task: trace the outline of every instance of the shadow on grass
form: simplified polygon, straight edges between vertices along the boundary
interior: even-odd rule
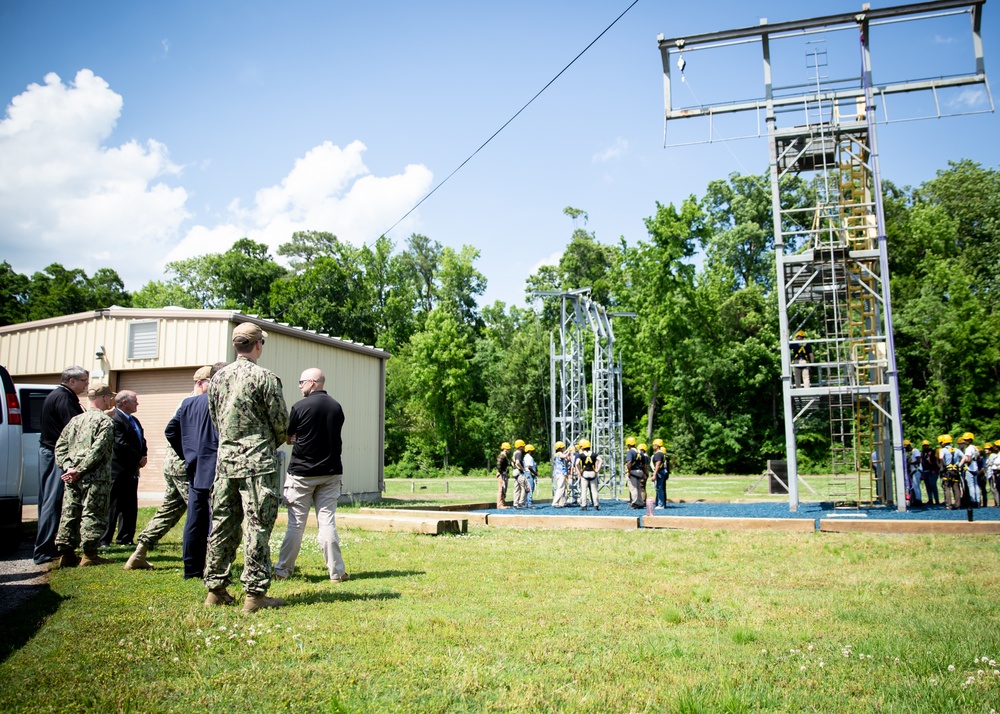
[[[17,586],[9,585],[5,587],[24,587],[39,590],[24,603],[0,618],[0,631],[4,633],[0,638],[0,663],[4,662],[8,657],[27,643],[41,627],[45,620],[58,610],[62,601],[66,598],[56,593],[47,585],[37,586]]]
[[[335,592],[323,591],[306,593],[284,597],[288,605],[303,605],[336,602],[363,601],[384,601],[400,599],[402,594],[395,592],[369,593],[355,593],[339,590]]]
[[[374,579],[397,577],[409,577],[426,574],[425,571],[407,570],[386,570],[384,571],[373,571],[351,572],[348,582],[357,580]],[[316,583],[329,581],[329,575],[305,575],[301,576],[303,580]]]

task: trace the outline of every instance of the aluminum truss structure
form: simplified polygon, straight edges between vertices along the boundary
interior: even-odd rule
[[[609,312],[589,298],[590,287],[566,292],[540,291],[534,294],[540,297],[558,297],[560,301],[560,329],[557,343],[554,333],[550,338],[550,379],[551,433],[554,439],[573,445],[585,436],[589,439],[595,452],[601,455],[605,464],[598,478],[598,490],[617,499],[623,483],[623,468],[622,371],[620,357],[616,362],[614,354],[614,335]],[[593,337],[593,357],[591,375],[592,397],[589,403],[585,367],[586,341]]]
[[[876,99],[884,105],[888,95],[931,91],[940,116],[939,90],[981,85],[994,109],[986,77],[980,27],[983,1],[938,0],[873,10],[866,4],[860,12],[670,39],[658,38],[664,74],[665,122],[749,111],[765,119],[770,152],[770,169],[781,343],[783,397],[790,511],[798,508],[797,423],[811,413],[827,415],[832,445],[831,495],[843,507],[895,502],[900,512],[906,509],[901,412],[893,336],[885,223],[876,133]],[[881,86],[873,85],[869,30],[875,25],[928,20],[958,14],[970,15],[974,66],[969,72],[932,79],[907,80]],[[671,66],[676,60],[683,73],[683,52],[759,43],[763,65],[763,99],[674,109],[671,91]],[[811,82],[778,87],[772,82],[771,42],[809,35]],[[860,73],[855,78],[830,80],[821,73],[826,60],[814,37],[839,31],[858,32],[860,43]],[[816,360],[808,370],[816,381],[794,380],[789,336],[799,329],[808,329]],[[783,208],[782,178],[792,173],[812,180],[815,205],[792,209]]]

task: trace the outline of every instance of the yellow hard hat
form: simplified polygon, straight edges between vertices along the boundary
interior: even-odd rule
[[[638,449],[641,451],[646,451],[647,449],[647,445],[644,443],[638,445]]]
[[[625,442],[626,446],[635,446],[636,442],[636,438],[634,437],[628,437]]]
[[[584,449],[588,449],[591,447],[591,443],[588,439],[584,438],[578,442],[579,448]]]
[[[535,450],[535,447],[531,444],[529,444],[525,446],[525,452],[531,452]]]
[[[929,440],[924,439],[921,443],[921,446],[929,446],[931,445],[929,441]]]
[[[800,330],[795,333],[795,337],[797,338],[806,337],[806,332],[802,330]]]
[[[965,441],[970,441],[970,442],[974,440],[974,434],[970,432],[965,432],[962,436],[960,440]]]
[[[501,450],[507,450],[511,448],[511,446],[509,442],[503,442],[501,445]]]
[[[945,434],[938,437],[939,443],[944,444],[950,444],[953,440],[951,436],[947,434]]]
[[[662,446],[663,446],[663,440],[658,438],[653,440],[652,444],[654,448],[658,448]]]
[[[988,450],[989,449],[993,448],[994,446],[993,442],[986,442],[984,445],[984,449]]]
[[[554,446],[557,451],[565,448],[565,445],[563,441],[557,441]]]
[[[907,447],[912,446],[911,440],[905,439],[904,438],[903,445]]]
[[[525,446],[525,442],[523,440],[519,439],[514,442],[514,447],[516,448],[520,448]]]
[[[662,447],[659,447],[658,452],[661,453],[666,454],[666,450],[664,446],[660,446]]]

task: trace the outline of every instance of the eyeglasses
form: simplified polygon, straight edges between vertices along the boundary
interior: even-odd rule
[[[308,382],[314,382],[317,380],[311,379],[301,379],[297,382],[300,386],[305,383]]]

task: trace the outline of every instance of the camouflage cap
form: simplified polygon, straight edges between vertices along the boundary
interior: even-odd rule
[[[115,394],[108,385],[100,385],[102,386],[91,387],[88,391],[88,398],[95,399],[107,395],[114,397]]]
[[[195,372],[193,377],[194,381],[208,380],[211,376],[211,366],[203,366]]]
[[[232,338],[233,344],[251,344],[259,341],[267,337],[267,333],[262,330],[258,325],[251,323],[243,323],[234,328]]]

